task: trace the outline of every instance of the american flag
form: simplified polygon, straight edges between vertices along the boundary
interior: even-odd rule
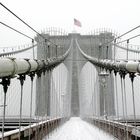
[[[82,27],[81,22],[78,20],[74,18],[74,25],[81,27]]]

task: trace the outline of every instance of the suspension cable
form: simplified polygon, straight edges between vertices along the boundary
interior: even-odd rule
[[[41,37],[49,42],[54,45],[57,45],[55,44],[46,38],[38,32],[32,27],[23,20],[13,12],[3,4],[0,2],[0,5],[3,7],[9,12],[13,15],[19,20],[23,23],[33,31],[39,35]]]
[[[12,30],[28,38],[32,40],[35,40],[33,38],[21,32],[10,26],[2,22],[0,22],[0,24],[5,25],[3,26],[7,27]]]

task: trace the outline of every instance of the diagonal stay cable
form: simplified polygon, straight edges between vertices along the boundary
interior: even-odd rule
[[[58,46],[46,38],[38,32],[32,27],[18,16],[8,8],[3,4],[0,2],[0,5],[13,15],[23,23],[33,31],[38,34],[38,35],[52,44],[56,46]]]
[[[117,44],[119,44],[125,42],[129,40],[131,40],[135,38],[140,37],[140,34],[133,36],[129,38],[116,43]]]
[[[111,43],[116,40],[120,38],[133,31],[139,28],[140,28],[140,25],[139,25],[135,27],[126,32],[121,35],[116,37],[110,41],[103,44],[101,45],[106,45]],[[127,40],[128,40],[128,39],[127,38]]]
[[[28,38],[32,40],[35,40],[33,38],[21,32],[10,26],[2,22],[0,22],[0,24],[5,25],[3,26],[7,27],[12,30]]]

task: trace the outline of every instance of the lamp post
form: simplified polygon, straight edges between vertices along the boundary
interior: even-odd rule
[[[99,45],[99,49],[98,60],[102,57],[101,56],[102,50],[101,52],[102,43],[100,41]]]
[[[50,45],[51,45],[49,41],[47,45],[48,45],[48,57],[49,59],[51,55],[50,54]]]

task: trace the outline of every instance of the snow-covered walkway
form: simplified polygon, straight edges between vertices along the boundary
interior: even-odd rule
[[[47,137],[43,140],[113,140],[113,138],[107,134],[90,124],[84,121],[77,117],[74,117],[72,118],[67,122],[63,125],[48,138]]]

